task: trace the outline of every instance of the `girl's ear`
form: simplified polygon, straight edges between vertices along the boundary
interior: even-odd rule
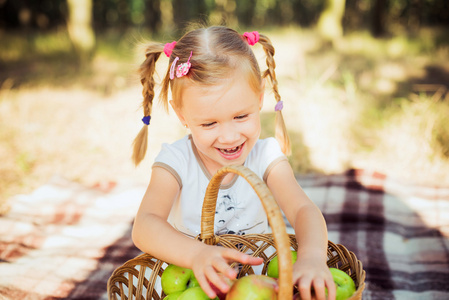
[[[177,115],[178,118],[184,127],[185,124],[186,126],[186,122],[181,110],[176,104],[173,100],[168,101]]]

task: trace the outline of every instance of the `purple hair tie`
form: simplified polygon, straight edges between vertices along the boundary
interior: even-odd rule
[[[145,125],[149,125],[150,123],[151,117],[149,114],[148,116],[144,116],[142,119],[142,121]]]
[[[277,102],[275,106],[275,111],[281,111],[283,108],[283,101],[281,100]]]

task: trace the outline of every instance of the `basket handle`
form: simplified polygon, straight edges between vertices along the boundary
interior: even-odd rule
[[[253,188],[260,199],[267,215],[268,221],[272,229],[274,241],[276,246],[279,260],[279,269],[284,271],[279,273],[279,290],[278,299],[292,299],[293,295],[292,276],[292,263],[290,251],[290,241],[287,233],[285,224],[279,207],[267,185],[252,171],[248,168],[244,166],[225,166],[217,171],[210,181],[207,187],[202,209],[201,224],[201,230],[200,239],[205,243],[211,245],[216,245],[214,230],[214,221],[218,194],[221,182],[228,173],[234,173],[244,178]]]

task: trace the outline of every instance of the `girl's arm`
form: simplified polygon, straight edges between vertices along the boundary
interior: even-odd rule
[[[311,299],[311,287],[313,286],[315,291],[316,299],[320,300],[325,298],[324,286],[328,287],[329,300],[335,299],[335,285],[331,274],[327,266],[327,248],[328,240],[326,224],[323,216],[318,208],[307,196],[297,182],[292,169],[287,161],[282,161],[275,165],[268,175],[267,180],[267,184],[286,217],[295,230],[295,234],[298,244],[298,258],[293,269],[293,283],[297,284],[301,295],[301,299]]]
[[[163,168],[153,168],[151,179],[136,216],[132,233],[133,242],[141,250],[167,262],[183,267],[192,269],[198,281],[203,289],[210,298],[214,298],[216,294],[211,287],[210,282],[225,293],[229,290],[228,284],[217,274],[221,273],[232,279],[237,276],[236,271],[231,268],[228,263],[236,261],[246,264],[259,264],[264,261],[260,258],[255,258],[232,249],[207,245],[188,237],[174,229],[167,221],[168,216],[174,201],[180,192],[179,184],[173,175]]]

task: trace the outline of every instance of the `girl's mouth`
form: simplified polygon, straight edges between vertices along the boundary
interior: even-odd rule
[[[242,144],[236,147],[230,148],[215,148],[218,150],[222,157],[223,157],[229,160],[235,159],[239,157],[241,155],[243,147],[245,143]]]
[[[219,149],[222,153],[227,155],[231,155],[239,151],[242,146],[243,145],[239,145],[239,146],[233,148],[225,149]]]

